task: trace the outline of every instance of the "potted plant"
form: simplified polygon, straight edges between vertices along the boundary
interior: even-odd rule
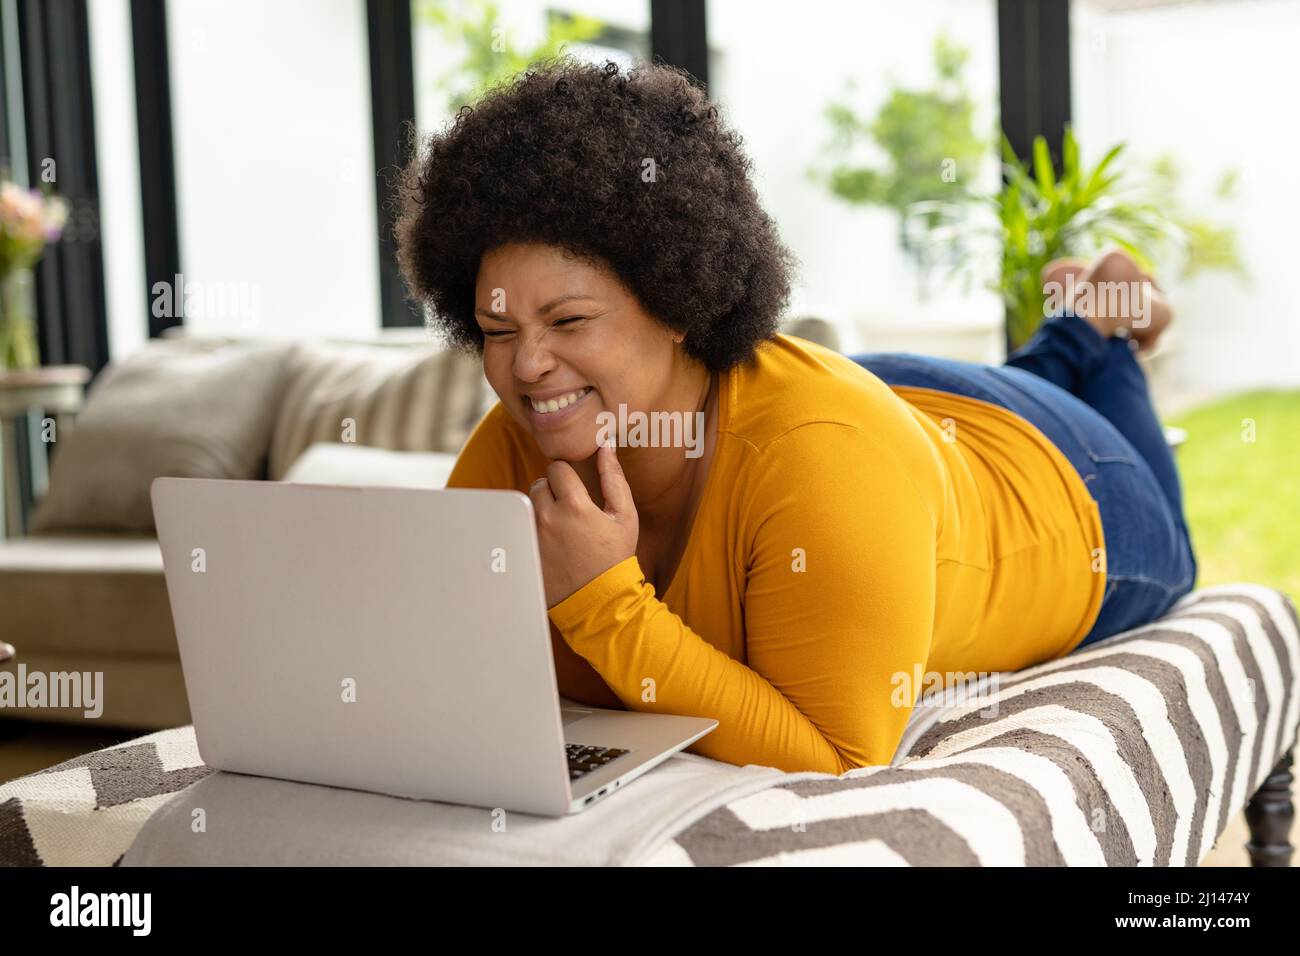
[[[1005,182],[1000,194],[987,199],[997,216],[1002,247],[1001,264],[997,287],[1007,308],[1008,346],[1013,349],[1024,343],[1043,320],[1046,297],[1040,278],[1042,268],[1052,260],[1069,256],[1086,256],[1107,245],[1117,245],[1129,252],[1146,270],[1153,267],[1146,249],[1168,240],[1173,225],[1153,202],[1127,195],[1123,174],[1114,166],[1125,144],[1114,145],[1092,169],[1082,168],[1074,133],[1067,127],[1063,136],[1061,175],[1057,178],[1044,137],[1034,139],[1032,164],[1022,164],[1004,136],[1003,143]]]
[[[981,199],[993,222],[973,229],[940,226],[930,231],[933,240],[949,243],[959,236],[965,252],[957,268],[963,271],[978,269],[995,257],[998,264],[989,285],[1000,294],[1006,307],[1008,351],[1026,342],[1044,319],[1048,292],[1041,283],[1042,268],[1052,260],[1068,257],[1090,258],[1109,245],[1126,250],[1144,269],[1183,279],[1201,271],[1224,270],[1246,277],[1233,228],[1187,212],[1178,198],[1178,169],[1168,157],[1156,161],[1145,178],[1124,173],[1119,164],[1126,144],[1116,144],[1091,168],[1081,164],[1078,144],[1070,127],[1064,130],[1059,177],[1053,164],[1046,140],[1040,135],[1034,139],[1031,162],[1023,163],[1003,136],[1004,182],[999,193]],[[1236,176],[1230,171],[1223,176],[1217,194],[1229,199]],[[931,203],[925,213],[943,219],[946,211]],[[965,219],[964,214],[948,213],[951,222]]]
[[[0,372],[33,368],[39,365],[37,342],[29,307],[31,268],[39,259],[47,244],[57,240],[66,221],[66,206],[61,199],[46,196],[36,190],[27,190],[7,180],[0,179]]]

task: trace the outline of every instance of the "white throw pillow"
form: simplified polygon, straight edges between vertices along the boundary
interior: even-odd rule
[[[315,484],[444,488],[457,458],[453,453],[397,451],[356,444],[331,442],[319,442],[311,445],[291,464],[282,481]]]

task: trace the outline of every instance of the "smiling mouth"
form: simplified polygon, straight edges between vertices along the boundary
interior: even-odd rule
[[[593,390],[590,385],[560,396],[542,401],[535,401],[524,395],[524,399],[527,406],[535,415],[543,417],[557,413],[576,404],[584,398]]]

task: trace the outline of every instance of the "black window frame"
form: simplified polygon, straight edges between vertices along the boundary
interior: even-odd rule
[[[54,160],[53,191],[68,203],[69,219],[59,241],[48,246],[34,271],[35,318],[42,365],[81,364],[96,374],[109,362],[106,294],[99,224],[99,191],[90,56],[87,0],[16,0],[20,61],[22,121],[26,144],[25,155],[10,157],[15,167],[21,163],[31,186],[40,186],[45,161]]]
[[[1000,124],[1016,156],[1026,163],[1031,162],[1034,139],[1041,134],[1046,141],[1053,163],[1060,172],[1065,127],[1071,122],[1071,101],[1069,0],[997,0]],[[1003,320],[1003,349],[1009,356],[1014,348],[1010,320]]]
[[[145,267],[146,299],[150,304],[147,321],[149,338],[160,337],[166,329],[183,325],[183,309],[166,310],[170,315],[155,315],[152,305],[157,284],[164,283],[170,288],[178,284],[183,273],[181,255],[178,210],[166,0],[133,0],[131,10],[134,86],[136,105],[138,158],[140,178],[143,249]],[[183,288],[171,288],[174,296],[183,297]]]

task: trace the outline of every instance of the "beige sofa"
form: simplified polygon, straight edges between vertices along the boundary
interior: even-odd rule
[[[429,469],[428,454],[450,461],[494,398],[476,359],[437,347],[422,330],[390,332],[365,341],[172,337],[154,342],[118,367],[107,369],[94,384],[74,429],[63,431],[53,452],[49,489],[35,510],[31,535],[0,542],[0,638],[18,652],[0,671],[103,673],[103,710],[98,725],[142,729],[174,727],[190,720],[147,485],[157,475],[391,484],[400,466],[362,454],[303,455],[328,443],[343,452],[367,447],[417,459],[400,465],[441,487],[449,467]],[[0,718],[83,723],[84,710],[5,705]]]
[[[393,330],[365,341],[170,337],[155,342],[96,380],[74,431],[62,433],[52,459],[50,488],[34,514],[32,535],[0,543],[0,641],[14,645],[18,653],[0,671],[103,673],[104,702],[98,725],[139,729],[168,729],[190,721],[148,491],[151,478],[163,475],[375,484],[425,484],[439,488],[473,426],[495,400],[477,359],[436,347],[423,330]],[[4,706],[0,717],[81,724],[84,710]],[[835,330],[818,318],[797,317],[783,330],[837,348]]]

